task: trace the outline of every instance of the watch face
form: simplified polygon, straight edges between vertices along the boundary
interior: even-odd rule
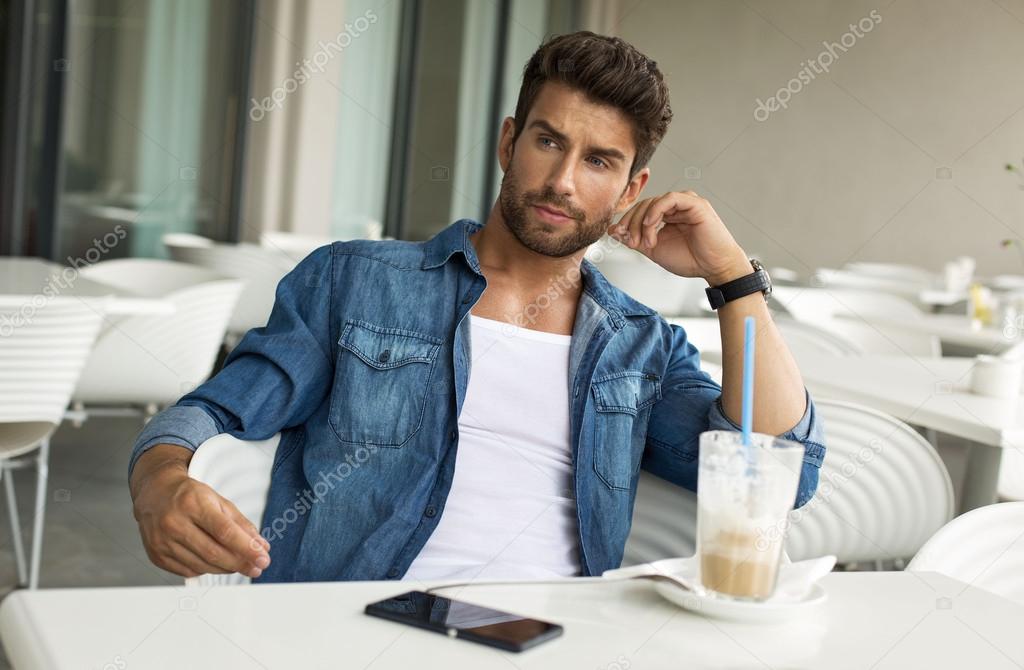
[[[751,259],[751,263],[755,271],[759,271],[764,272],[764,277],[767,283],[767,287],[763,290],[763,294],[766,299],[770,297],[772,293],[772,281],[769,273],[762,263],[756,259]]]

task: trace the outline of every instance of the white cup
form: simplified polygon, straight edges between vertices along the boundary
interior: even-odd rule
[[[973,369],[970,388],[972,392],[979,395],[996,398],[1015,398],[1020,394],[1024,369],[1024,360],[1010,360],[990,355],[977,355]]]

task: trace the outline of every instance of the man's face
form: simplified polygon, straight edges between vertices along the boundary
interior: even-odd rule
[[[505,119],[499,152],[504,172],[499,199],[502,215],[509,229],[524,246],[538,253],[553,257],[569,256],[598,240],[611,224],[613,217],[636,199],[649,174],[646,168],[629,180],[629,171],[635,151],[630,120],[616,108],[591,102],[581,93],[559,83],[548,82],[542,88],[534,102],[520,135],[512,141],[513,119]]]

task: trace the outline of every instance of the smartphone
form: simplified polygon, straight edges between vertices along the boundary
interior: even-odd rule
[[[450,599],[439,595],[418,591],[411,591],[394,597],[367,605],[365,609],[366,614],[487,645],[507,651],[520,652],[561,635],[564,629],[559,625]]]

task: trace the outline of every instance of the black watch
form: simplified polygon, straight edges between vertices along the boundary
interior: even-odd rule
[[[772,284],[769,275],[760,261],[753,259],[749,259],[754,271],[750,274],[731,281],[717,287],[710,287],[705,290],[712,308],[716,310],[729,302],[760,291],[766,299],[772,294]]]

